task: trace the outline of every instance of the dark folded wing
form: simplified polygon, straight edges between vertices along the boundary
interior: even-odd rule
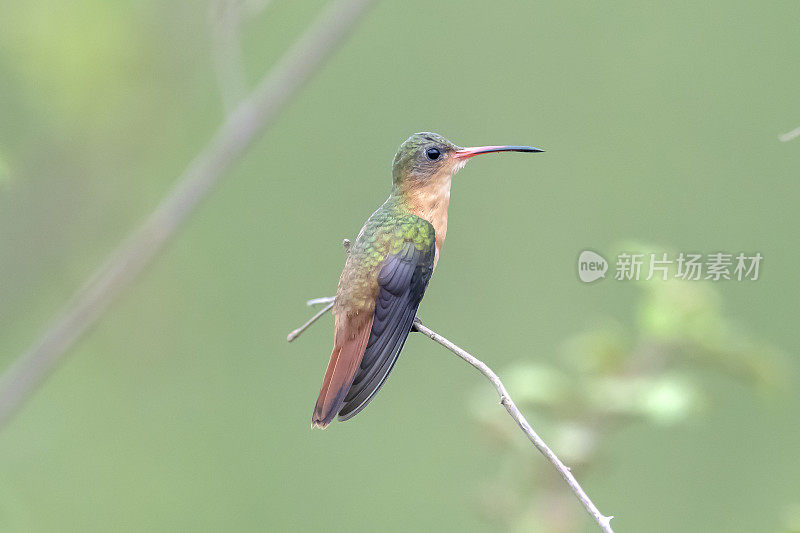
[[[411,242],[406,242],[398,253],[388,257],[382,267],[378,277],[379,288],[371,331],[367,346],[352,385],[345,398],[345,403],[338,415],[340,420],[346,420],[358,414],[369,402],[382,386],[393,367],[409,333],[420,302],[432,274],[435,250],[433,242],[426,250],[420,250]]]

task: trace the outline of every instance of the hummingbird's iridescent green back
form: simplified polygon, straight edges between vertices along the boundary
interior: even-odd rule
[[[351,248],[339,282],[334,312],[350,315],[357,313],[371,312],[374,308],[378,289],[377,276],[387,257],[399,252],[404,243],[412,243],[419,252],[427,252],[435,243],[435,234],[433,226],[425,220],[411,213],[400,197],[392,195],[381,207],[372,214],[365,224]]]

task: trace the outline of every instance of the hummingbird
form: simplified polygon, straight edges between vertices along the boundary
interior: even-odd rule
[[[412,328],[417,310],[436,265],[446,236],[451,179],[475,155],[498,152],[540,152],[544,151],[530,146],[499,145],[462,148],[436,133],[421,132],[414,134],[402,143],[394,158],[392,168],[393,183],[390,196],[368,219],[350,248],[339,282],[333,307],[334,321],[334,345],[312,417],[312,427],[326,428],[335,417],[344,422],[362,411],[384,384],[394,365]]]

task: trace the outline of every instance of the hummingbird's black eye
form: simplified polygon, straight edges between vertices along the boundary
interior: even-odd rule
[[[428,148],[426,151],[426,156],[431,160],[437,160],[440,156],[441,155],[440,151],[436,148]]]

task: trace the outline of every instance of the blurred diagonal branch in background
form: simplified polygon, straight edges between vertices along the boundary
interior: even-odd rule
[[[417,331],[444,347],[471,365],[484,375],[494,386],[500,398],[500,402],[528,438],[541,453],[550,461],[590,515],[602,530],[608,533],[613,533],[610,523],[613,516],[604,516],[583,489],[570,470],[546,444],[531,426],[511,398],[502,382],[495,372],[486,364],[452,342],[422,324],[419,318],[415,317],[414,321],[413,330]],[[333,307],[335,297],[327,297],[309,300],[306,305],[327,304],[301,327],[291,332],[287,337],[287,341],[292,342],[326,312]]]
[[[328,4],[314,22],[262,79],[254,90],[233,109],[210,141],[189,164],[170,193],[166,196],[151,215],[121,243],[58,314],[40,337],[0,376],[0,429],[85,331],[102,317],[103,313],[127,285],[147,267],[159,251],[224,174],[243,154],[257,136],[269,126],[286,103],[322,64],[340,41],[349,34],[362,15],[374,0],[334,0]]]

